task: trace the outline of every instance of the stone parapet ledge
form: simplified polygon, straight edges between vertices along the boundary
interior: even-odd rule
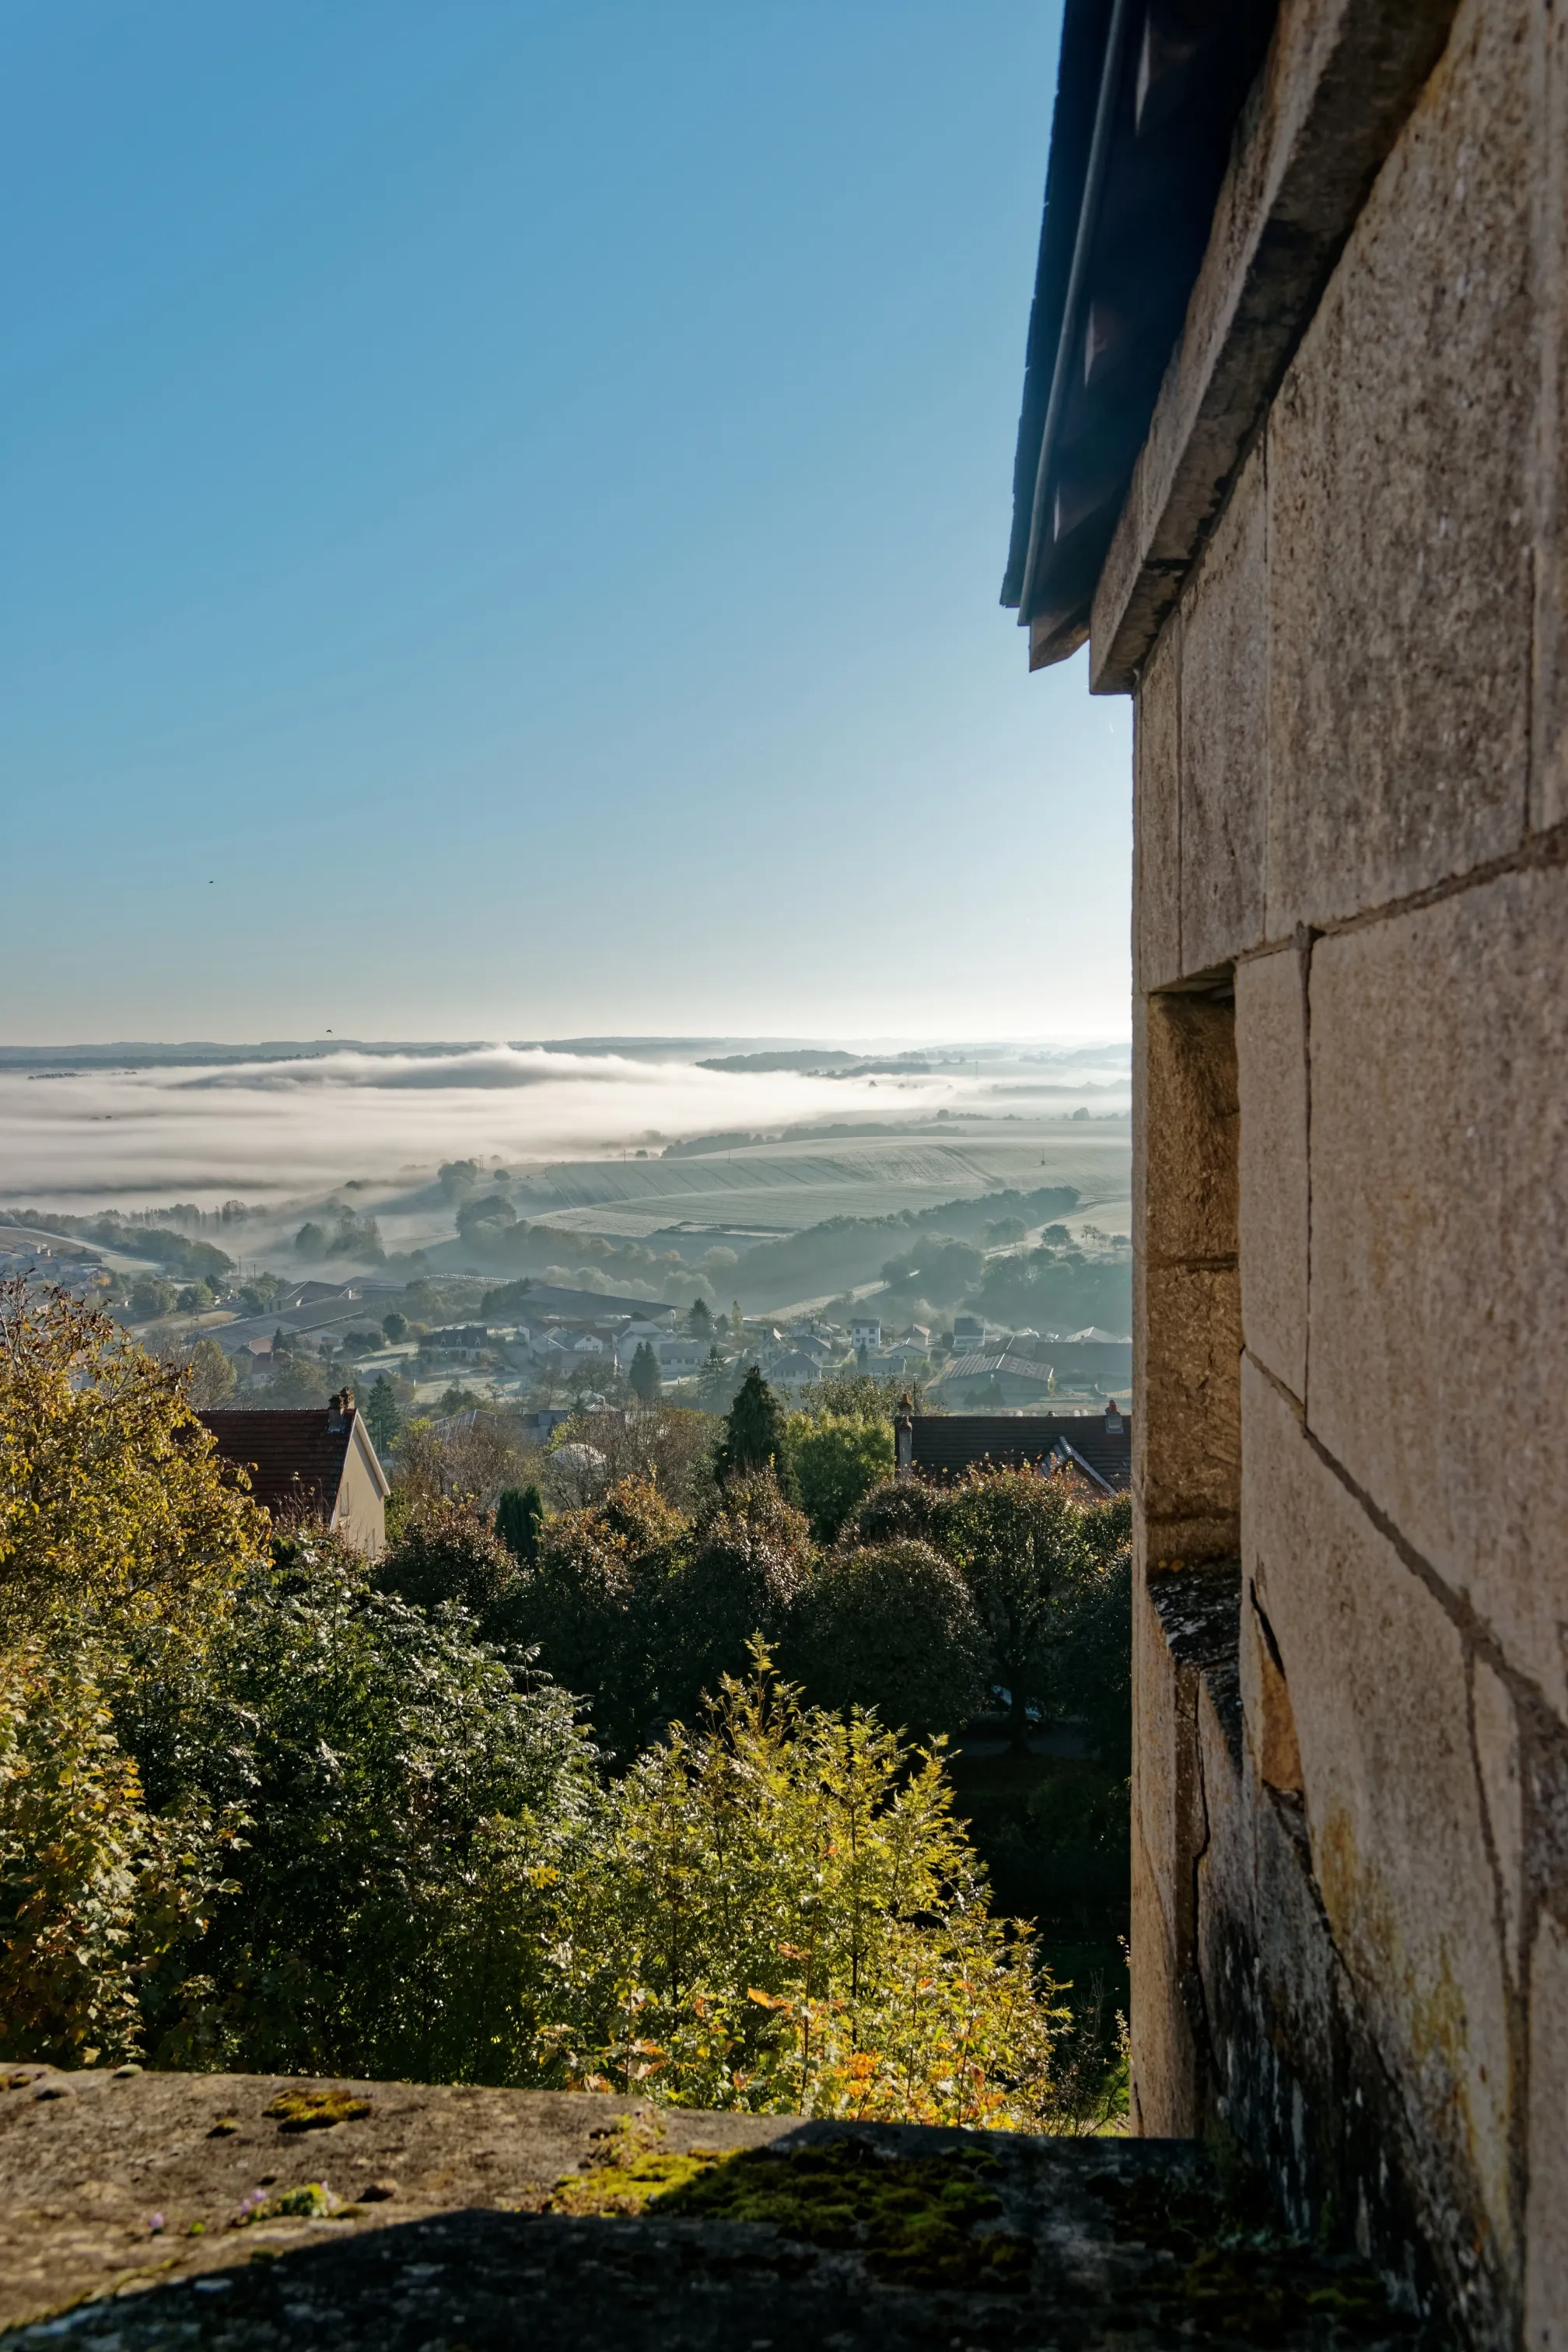
[[[1264,2340],[1289,2352],[1436,2344],[1389,2313],[1379,2284],[1355,2263],[1323,2262],[1280,2231],[1256,2186],[1222,2182],[1193,2142],[1077,2139],[652,2109],[610,2096],[289,2078],[89,2073],[0,2069],[0,2340],[9,2352],[66,2340],[103,2352],[195,2345],[244,2352],[325,2345],[371,2352],[1021,2352],[1047,2343],[1064,2352],[1144,2352]]]

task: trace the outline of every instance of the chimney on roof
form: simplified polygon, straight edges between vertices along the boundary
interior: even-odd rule
[[[1106,1431],[1108,1434],[1121,1434],[1124,1425],[1123,1421],[1114,1398],[1109,1398],[1107,1402],[1105,1419]]]
[[[346,1388],[331,1396],[329,1402],[328,1430],[334,1433],[340,1432],[354,1413],[354,1398],[353,1390]]]

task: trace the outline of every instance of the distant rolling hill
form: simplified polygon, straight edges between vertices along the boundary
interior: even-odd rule
[[[956,1132],[951,1140],[904,1137],[848,1138],[829,1150],[815,1139],[742,1146],[714,1155],[565,1162],[531,1171],[511,1192],[519,1216],[568,1228],[640,1238],[675,1224],[753,1225],[775,1232],[796,1232],[836,1216],[878,1217],[1005,1190],[1033,1192],[1046,1185],[1071,1185],[1083,1208],[1126,1202],[1130,1178],[1130,1137],[1124,1120],[1076,1124],[1062,1122]]]

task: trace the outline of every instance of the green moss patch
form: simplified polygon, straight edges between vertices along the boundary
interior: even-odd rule
[[[659,2198],[660,2213],[705,2220],[768,2223],[787,2237],[824,2248],[860,2252],[875,2275],[901,2285],[1021,2291],[1026,2286],[1033,2251],[1028,2240],[1003,2231],[977,2231],[975,2225],[1002,2210],[990,2179],[995,2162],[980,2153],[958,2152],[916,2158],[882,2156],[865,2141],[845,2137],[783,2153],[764,2148],[740,2153]]]
[[[241,2227],[275,2219],[324,2219],[333,2215],[338,2201],[324,2182],[305,2182],[262,2201],[258,2196],[247,2200],[235,2226]]]
[[[683,2187],[713,2167],[718,2160],[716,2151],[679,2152],[665,2147],[662,2124],[651,2116],[630,2115],[617,2118],[614,2126],[594,2136],[595,2145],[582,2169],[561,2178],[542,2210],[553,2213],[581,2215],[637,2215],[644,2211],[650,2200]]]
[[[374,2103],[342,2088],[324,2091],[290,2091],[279,2094],[264,2112],[269,2117],[278,2120],[283,2132],[297,2132],[331,2128],[341,2123],[369,2116]]]

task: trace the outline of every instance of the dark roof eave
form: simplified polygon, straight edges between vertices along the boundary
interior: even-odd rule
[[[1064,659],[1087,639],[1095,589],[1204,250],[1237,120],[1266,49],[1278,0],[1158,0],[1140,12],[1129,0],[1068,0],[1016,462],[1013,530],[1002,599],[1029,629],[1031,668]]]

